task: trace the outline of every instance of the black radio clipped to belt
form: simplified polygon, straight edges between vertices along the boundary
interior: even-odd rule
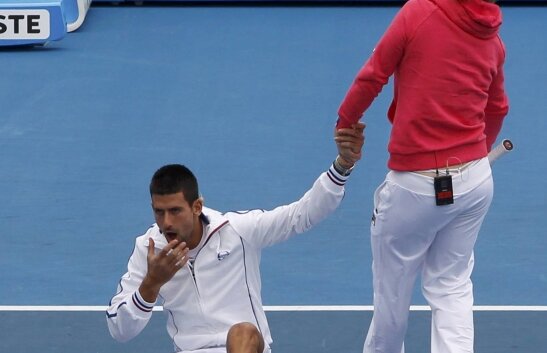
[[[452,176],[448,174],[446,175],[437,175],[434,179],[434,184],[436,203],[437,206],[453,204],[454,202],[453,195]]]

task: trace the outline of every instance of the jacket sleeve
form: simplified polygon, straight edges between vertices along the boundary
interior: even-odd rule
[[[340,175],[332,165],[327,172],[322,173],[312,186],[299,200],[287,205],[280,206],[272,210],[254,210],[242,213],[227,214],[233,227],[240,235],[245,240],[256,247],[261,248],[278,243],[287,239],[292,235],[305,232],[322,221],[338,207],[344,195],[344,185],[349,177]]]
[[[486,136],[486,142],[488,151],[491,150],[502,127],[503,121],[509,110],[509,105],[507,96],[504,87],[504,75],[503,66],[505,51],[503,50],[503,57],[491,84],[488,94],[488,101],[485,110],[485,127],[484,132]],[[503,48],[503,44],[500,42]]]
[[[142,246],[142,237],[138,237],[136,241],[134,250],[128,262],[128,271],[122,277],[118,285],[117,294],[111,299],[106,314],[108,327],[112,337],[121,342],[125,342],[137,336],[147,324],[152,314],[154,303],[149,303],[143,300],[138,289],[146,273],[147,269],[146,247]]]
[[[397,66],[402,58],[407,39],[406,18],[407,4],[398,13],[376,46],[372,54],[358,73],[341,104],[338,111],[338,117],[337,128],[349,128],[353,124],[359,121],[365,111],[382,90],[383,86],[387,84],[390,76],[394,73]]]

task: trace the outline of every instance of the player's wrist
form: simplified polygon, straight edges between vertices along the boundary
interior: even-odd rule
[[[155,302],[159,294],[160,289],[162,285],[152,279],[147,274],[139,287],[139,293],[144,300],[148,302]]]
[[[337,173],[338,172],[340,175],[345,176],[349,176],[351,173],[355,165],[354,163],[349,162],[339,155],[334,159],[333,166]]]

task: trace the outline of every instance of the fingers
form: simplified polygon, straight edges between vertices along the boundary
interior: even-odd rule
[[[187,261],[187,256],[189,249],[184,242],[180,242],[177,240],[173,240],[168,243],[156,256],[153,251],[154,241],[149,237],[149,252],[148,250],[149,259],[153,259],[155,263],[163,263],[171,267],[176,265],[182,267]]]
[[[359,122],[352,125],[352,128],[343,128],[335,130],[335,141],[338,149],[341,156],[349,162],[355,162],[361,158],[361,150],[364,144],[365,139],[364,134],[364,130],[366,126],[363,122]]]
[[[362,152],[356,153],[350,150],[346,150],[348,151],[339,152],[340,157],[347,163],[351,165],[353,165],[362,158]]]
[[[364,123],[360,125],[350,129],[340,129],[336,130],[335,135],[335,140],[338,142],[344,142],[363,143],[365,138],[364,135],[364,127],[365,129]]]
[[[360,150],[363,147],[364,143],[364,139],[362,138],[346,137],[337,137],[336,139],[335,137],[335,142],[338,148],[344,148],[356,150]]]
[[[358,122],[358,123],[352,125],[352,128],[360,132],[363,132],[366,126],[367,125],[362,122]]]
[[[185,248],[184,252],[177,257],[177,262],[175,262],[174,266],[181,268],[188,262],[189,258],[187,255],[189,249],[187,248]]]
[[[172,252],[168,254],[169,258],[169,264],[177,267],[181,267],[185,265],[188,260],[188,256],[187,255],[189,251],[189,249],[184,242],[178,245]]]
[[[148,268],[146,276],[148,283],[160,287],[169,281],[187,262],[189,249],[185,242],[179,242],[177,239],[170,242],[154,255],[154,241],[149,238],[148,260],[147,258]]]
[[[342,139],[364,140],[364,125],[361,127],[354,128],[348,129],[340,129],[336,130],[335,134],[335,138]]]
[[[362,154],[361,150],[355,150],[351,148],[340,148],[339,151],[340,156],[349,162],[350,161],[356,162],[356,160],[360,159],[360,158]]]
[[[185,242],[177,243],[179,241],[173,240],[163,248],[161,254],[164,257],[159,259],[161,261],[165,264],[167,271],[174,273],[176,272],[186,264],[188,260],[188,256],[189,248],[187,247]],[[165,254],[163,254],[165,250]]]
[[[153,239],[151,238],[149,238],[148,255],[149,259],[152,256],[154,256],[154,248],[155,244]]]
[[[159,253],[158,256],[162,257],[165,256],[169,255],[169,254],[179,243],[179,241],[175,239],[175,240],[170,241]]]

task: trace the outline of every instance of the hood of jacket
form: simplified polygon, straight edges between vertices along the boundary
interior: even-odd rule
[[[499,29],[502,23],[502,15],[499,6],[493,3],[483,0],[429,0],[436,4],[444,12],[448,18],[464,31],[476,37],[485,39],[490,38],[498,34]]]

